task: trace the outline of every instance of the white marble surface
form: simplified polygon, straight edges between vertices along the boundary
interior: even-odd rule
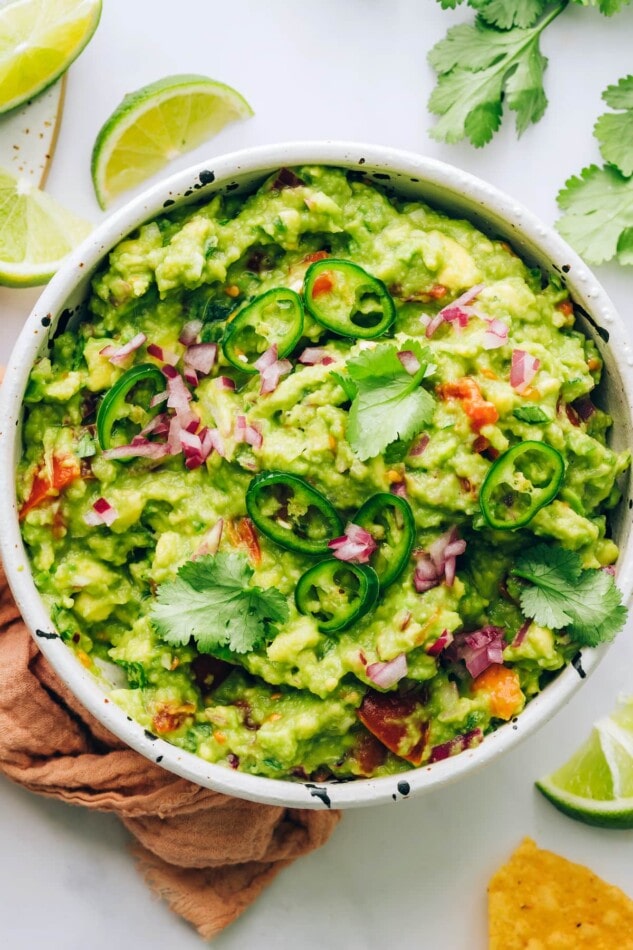
[[[556,218],[555,194],[566,178],[599,156],[590,130],[602,110],[601,89],[631,71],[633,6],[610,21],[583,7],[570,9],[549,28],[542,47],[551,60],[546,77],[550,106],[545,118],[517,143],[510,121],[487,149],[440,145],[428,137],[431,120],[425,104],[435,79],[424,56],[451,24],[470,17],[470,11],[444,12],[434,0],[234,0],[107,0],[98,33],[69,74],[65,113],[48,189],[76,212],[96,222],[103,216],[92,193],[89,170],[91,147],[100,124],[126,92],[173,72],[202,72],[236,86],[252,102],[256,117],[226,130],[208,146],[178,160],[173,167],[239,147],[300,138],[340,138],[401,146],[451,162],[496,183],[550,223]],[[610,709],[619,691],[633,692],[633,627],[630,623],[597,671],[563,711],[508,756],[461,783],[415,800],[346,814],[328,846],[284,871],[245,916],[213,943],[220,950],[244,948],[375,950],[400,944],[433,950],[483,950],[486,944],[485,887],[491,873],[525,834],[594,870],[633,894],[633,832],[607,832],[582,826],[559,815],[533,788],[533,780],[562,761],[585,735],[594,719]],[[199,947],[201,939],[152,896],[138,875],[127,849],[128,837],[113,817],[88,813],[31,795],[0,779],[0,945],[7,950],[95,950]],[[0,360],[5,360],[38,291],[0,289]],[[596,271],[625,319],[632,324],[633,271],[606,265]]]

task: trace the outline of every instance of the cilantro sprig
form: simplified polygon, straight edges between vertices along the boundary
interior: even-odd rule
[[[626,622],[627,610],[621,602],[622,596],[609,572],[593,569],[583,569],[580,558],[576,552],[542,544],[534,547],[519,556],[512,573],[526,582],[520,593],[521,606],[525,616],[550,629],[566,629],[571,637],[580,645],[594,647],[603,642],[611,640]]]
[[[439,118],[430,135],[440,141],[454,143],[466,138],[477,148],[487,144],[500,127],[504,102],[516,115],[516,126],[519,137],[530,124],[538,122],[546,110],[547,102],[544,86],[544,76],[547,60],[540,50],[540,35],[568,5],[568,0],[552,4],[545,0],[468,0],[468,5],[479,13],[473,24],[463,24],[450,28],[445,36],[429,53],[429,62],[438,74],[438,80],[429,100],[429,110]],[[632,0],[572,0],[577,4],[594,7],[607,16],[618,12]],[[444,9],[455,9],[463,0],[438,0]]]
[[[175,579],[159,585],[156,597],[150,611],[150,619],[158,634],[167,642],[174,645],[185,645],[193,637],[200,652],[207,653],[219,646],[227,646],[235,653],[246,653],[258,645],[266,635],[267,623],[284,623],[289,617],[288,603],[282,593],[275,589],[264,589],[250,584],[254,572],[243,555],[219,553],[187,562],[181,566]]]
[[[602,167],[593,164],[583,169],[578,176],[572,176],[557,196],[558,205],[564,213],[557,223],[559,231],[588,263],[599,264],[616,257],[620,264],[633,264],[633,76],[628,76],[604,90],[603,99],[615,111],[601,115],[594,126],[594,133],[599,143],[601,154],[607,164]]]
[[[353,394],[347,426],[347,440],[355,453],[362,461],[382,453],[392,442],[411,440],[432,419],[436,399],[420,384],[435,371],[428,347],[423,347],[416,341],[408,340],[401,346],[391,343],[384,343],[363,351],[346,362],[351,385],[347,385],[347,395]],[[402,350],[412,350],[420,365],[415,374],[411,375],[404,367],[397,355]]]

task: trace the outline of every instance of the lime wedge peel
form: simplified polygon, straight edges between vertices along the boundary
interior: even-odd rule
[[[104,124],[99,132],[93,149],[91,167],[93,184],[100,206],[105,209],[116,196],[135,187],[160,170],[171,160],[210,139],[231,122],[253,116],[252,106],[234,88],[204,76],[184,74],[166,77],[127,95]]]
[[[91,232],[93,226],[65,208],[51,196],[37,188],[25,178],[18,178],[0,168],[0,285],[18,287],[34,286],[46,283],[58,269],[66,255]]]
[[[12,110],[44,90],[62,75],[90,41],[98,25],[102,9],[102,0],[14,0],[5,6],[0,6],[0,114]]]
[[[609,828],[633,828],[633,697],[621,697],[614,712],[596,723],[589,737],[562,767],[536,782],[536,786],[561,812],[584,823]]]

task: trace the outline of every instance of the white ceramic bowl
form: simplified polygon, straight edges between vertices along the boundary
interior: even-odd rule
[[[164,212],[164,208],[201,199],[219,191],[252,185],[281,165],[328,164],[363,170],[365,174],[409,197],[424,200],[454,215],[466,217],[485,231],[507,240],[528,263],[559,273],[585,317],[580,320],[584,329],[596,342],[607,367],[600,400],[616,419],[612,439],[615,449],[633,445],[633,349],[607,295],[583,262],[553,230],[547,227],[519,204],[492,186],[452,166],[411,153],[363,144],[331,142],[300,142],[251,149],[215,158],[168,177],[106,219],[70,257],[46,288],[26,324],[10,359],[0,397],[0,496],[0,551],[16,601],[43,654],[88,710],[107,728],[143,755],[195,783],[242,798],[303,808],[350,807],[399,800],[460,778],[503,753],[544,722],[569,699],[603,656],[606,648],[582,650],[582,665],[569,666],[525,707],[517,722],[504,724],[473,750],[393,777],[318,785],[253,776],[214,765],[150,735],[107,698],[103,686],[83,667],[58,636],[33,581],[19,530],[13,477],[21,449],[21,404],[31,366],[55,331],[61,316],[66,320],[85,297],[92,274],[113,246],[140,224]],[[630,513],[633,503],[629,490],[611,524],[621,551],[618,567],[618,583],[628,601],[633,587],[633,536]]]

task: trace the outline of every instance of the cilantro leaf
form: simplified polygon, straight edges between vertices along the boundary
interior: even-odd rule
[[[547,423],[551,421],[550,417],[538,406],[521,406],[514,409],[513,413],[514,417],[529,424],[534,424]]]
[[[243,555],[218,553],[187,562],[181,566],[175,579],[161,584],[150,612],[150,618],[158,634],[169,643],[176,645],[186,645],[193,636],[200,651],[208,653],[218,646],[227,646],[236,653],[245,653],[253,649],[265,636],[265,622],[285,622],[288,618],[288,606],[285,597],[277,589],[263,589],[249,584],[254,572]]]
[[[532,26],[542,13],[548,0],[470,0],[470,6],[479,12],[486,22],[500,29],[509,29],[515,26],[525,28]]]
[[[601,570],[583,569],[579,555],[575,552],[540,544],[519,556],[512,573],[529,582],[530,586],[523,587],[520,594],[521,607],[525,615],[541,625],[555,629],[566,628],[571,637],[581,645],[594,646],[612,639],[623,626],[627,617],[627,608],[621,604],[621,595],[611,574]]]
[[[620,80],[617,85],[609,86],[604,92],[602,97],[611,108],[626,110],[621,112],[606,113],[599,117],[594,127],[594,134],[600,144],[600,150],[605,161],[615,165],[625,177],[633,174],[633,74]]]
[[[438,140],[453,143],[467,137],[477,147],[485,145],[501,125],[503,97],[516,114],[517,131],[520,136],[530,123],[538,122],[548,104],[543,87],[543,75],[547,62],[539,48],[540,33],[565,7],[566,3],[559,3],[530,29],[518,26],[502,31],[489,27],[480,16],[474,25],[461,24],[450,29],[445,37],[429,52],[429,62],[438,74],[438,82],[428,102],[429,110],[440,117],[430,134]]]
[[[627,179],[613,166],[600,167],[592,165],[581,171],[580,176],[572,176],[557,196],[559,207],[566,213],[557,221],[557,227],[560,232],[587,262],[600,264],[616,256],[621,264],[633,264],[633,177]]]
[[[416,341],[408,340],[401,346],[394,344],[379,344],[373,349],[364,350],[347,362],[347,370],[357,389],[350,408],[347,430],[347,439],[356,455],[362,460],[374,457],[384,451],[387,446],[398,439],[411,440],[432,418],[435,406],[434,396],[420,386],[422,381],[434,372],[435,366],[430,363],[430,350]],[[421,365],[414,376],[407,372],[396,354],[403,349],[412,350]]]
[[[575,3],[584,6],[597,7],[601,13],[607,16],[610,16],[620,11],[632,1],[630,0],[574,0]]]

